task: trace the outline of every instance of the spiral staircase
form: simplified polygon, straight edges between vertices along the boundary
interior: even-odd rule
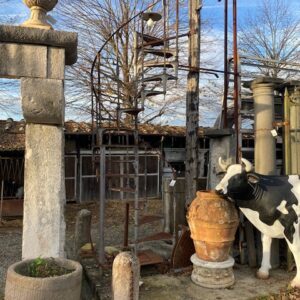
[[[105,205],[108,193],[114,193],[123,200],[125,208],[123,249],[132,249],[139,258],[141,265],[153,264],[162,262],[163,258],[150,250],[141,251],[139,245],[147,241],[162,240],[172,242],[172,235],[165,232],[157,232],[149,236],[143,236],[143,226],[163,219],[163,215],[147,215],[147,195],[140,197],[139,152],[146,152],[145,145],[139,136],[138,126],[141,114],[145,111],[145,103],[150,97],[159,96],[163,100],[167,92],[168,82],[177,80],[178,60],[178,33],[170,39],[168,28],[168,6],[165,1],[157,1],[145,10],[140,12],[118,28],[105,42],[94,59],[91,71],[92,112],[92,126],[93,136],[92,143],[93,163],[99,187],[99,198],[98,259],[101,265],[105,263],[104,239]],[[133,22],[139,30],[133,32],[134,54],[133,74],[131,82],[126,83],[131,86],[130,93],[124,89],[124,75],[121,59],[121,36]],[[149,19],[160,22],[162,34],[158,37],[146,32]],[[134,220],[133,225],[133,237],[130,236],[130,222],[129,218],[131,209],[133,209]],[[159,4],[163,14],[152,11]],[[169,44],[171,39],[176,39],[176,46],[171,48]],[[112,55],[112,44],[114,44],[115,55]],[[122,153],[122,159],[115,153]],[[144,180],[144,185],[148,181]]]

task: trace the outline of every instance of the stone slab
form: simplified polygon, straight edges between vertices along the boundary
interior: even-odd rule
[[[62,125],[64,124],[64,111],[65,107],[64,94],[64,84],[63,80],[47,79],[43,79],[21,78],[21,93],[23,114],[26,121],[28,123],[45,124]]]
[[[64,208],[65,202],[64,154],[64,135],[63,128],[54,126],[47,125],[27,124],[26,129],[25,177],[25,182],[24,189],[25,193],[24,202],[23,234],[22,255],[23,259],[42,257],[64,257],[65,233]]]
[[[34,28],[30,28],[18,26],[0,25],[0,42],[9,43],[29,44],[40,45],[62,48],[65,49],[66,57],[65,65],[70,65],[74,64],[77,60],[77,51],[78,37],[77,33],[60,31],[52,30],[46,30]]]
[[[65,76],[64,77],[65,69],[65,52],[63,48],[61,48],[47,47],[47,78],[52,79],[59,79],[63,80]]]
[[[43,46],[29,45],[22,45],[14,43],[0,43],[0,76],[2,77],[17,78],[24,77],[47,78],[47,47]]]

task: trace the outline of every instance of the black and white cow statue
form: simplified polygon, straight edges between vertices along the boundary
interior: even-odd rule
[[[247,218],[262,234],[262,238],[263,254],[261,266],[257,273],[258,278],[265,279],[269,277],[269,269],[271,268],[270,259],[270,254],[272,238],[285,238],[289,247],[293,254],[297,268],[297,272],[296,277],[291,281],[291,286],[300,288],[300,176],[296,175],[284,176],[279,176],[261,175],[251,171],[253,168],[251,163],[245,159],[242,159],[242,164],[235,164],[228,166],[219,157],[219,164],[225,175],[219,184],[215,188],[216,192],[225,196],[236,204],[241,210]]]

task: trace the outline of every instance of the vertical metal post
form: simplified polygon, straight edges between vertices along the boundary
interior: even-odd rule
[[[290,102],[288,90],[289,89],[285,88],[284,99],[284,125],[285,123],[284,130],[284,163],[285,175],[287,175],[291,174],[290,155]]]
[[[186,107],[186,162],[185,164],[186,168],[185,172],[186,188],[186,204],[188,204],[195,198],[197,189],[198,163],[198,137],[199,115],[199,78],[200,56],[200,12],[202,5],[202,0],[189,0],[189,25],[190,29],[189,42],[189,68],[187,88]]]
[[[233,45],[234,67],[234,121],[236,137],[236,162],[239,163],[241,158],[240,148],[239,133],[240,128],[239,119],[239,97],[238,89],[239,91],[238,80],[239,75],[238,68],[238,59],[237,38],[237,1],[233,0]]]
[[[129,228],[129,204],[127,201],[125,204],[125,218],[124,233],[124,237],[123,246],[125,250],[128,248],[128,244]]]
[[[105,177],[106,170],[105,166],[106,160],[105,153],[106,155],[106,150],[104,145],[100,145],[100,173],[99,196],[100,194],[99,201],[99,239],[98,258],[100,263],[103,264],[105,260],[104,246],[104,235],[105,213]]]
[[[178,82],[178,73],[179,55],[179,0],[176,0],[176,23],[175,27],[176,33],[176,53],[175,57],[176,65],[175,73],[176,81],[176,85]]]
[[[138,249],[139,229],[139,155],[138,142],[138,138],[137,119],[136,121],[136,129],[134,133],[134,145],[135,143],[134,152],[134,160],[135,158],[134,167],[135,176],[134,179],[135,189],[136,191],[134,197],[134,237],[135,241],[134,246],[134,251],[135,255],[137,255]]]
[[[1,196],[0,211],[0,222],[2,222],[2,217],[3,207],[3,203],[4,187],[4,180],[2,180],[1,185]]]
[[[227,106],[228,86],[228,0],[225,0],[224,3],[224,87],[223,106],[223,127],[227,129],[228,124],[227,115]]]

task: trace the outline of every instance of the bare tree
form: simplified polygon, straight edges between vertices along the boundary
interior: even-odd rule
[[[252,57],[256,57],[260,59],[269,59],[269,62],[262,62],[262,64],[268,68],[260,68],[260,71],[267,76],[276,77],[283,76],[285,78],[296,74],[293,72],[286,72],[279,69],[283,67],[290,67],[288,63],[299,62],[300,54],[300,18],[295,15],[288,0],[262,0],[256,10],[249,12],[248,17],[243,17],[243,20],[240,20],[239,43],[239,47],[241,55],[245,54]]]
[[[134,52],[134,31],[142,32],[140,19],[130,22],[120,30],[118,34],[111,36],[121,25],[127,23],[134,15],[154,2],[153,0],[67,0],[61,1],[57,11],[62,21],[63,27],[79,33],[79,45],[78,52],[79,58],[77,64],[69,69],[67,80],[68,106],[80,115],[89,117],[90,108],[90,68],[97,52],[102,45],[109,39],[109,41],[101,53],[101,66],[103,77],[101,77],[101,91],[103,101],[113,102],[119,93],[123,105],[129,107],[133,105],[135,97],[139,96],[140,90],[135,83],[141,83],[141,71],[134,72],[135,59]],[[148,97],[145,103],[145,109],[142,122],[152,122],[165,114],[172,113],[178,109],[176,102],[185,101],[185,96],[181,91],[185,89],[186,79],[186,72],[179,72],[179,79],[180,88],[176,89],[174,84],[170,86],[170,91],[166,96]],[[163,23],[160,21],[152,27],[145,26],[144,33],[163,38]],[[175,1],[170,1],[169,35],[175,35],[174,15],[175,11],[174,7]],[[187,1],[181,6],[180,32],[188,32],[187,22],[188,18],[184,15]],[[187,38],[180,39],[181,63],[186,65],[185,58]],[[204,53],[212,44],[211,39],[206,46],[204,38],[202,52]],[[153,11],[162,12],[162,1],[153,8]],[[121,74],[117,74],[116,64],[118,60]],[[140,51],[137,65],[141,65],[142,56]],[[153,76],[153,71],[147,70],[146,76]],[[157,83],[149,87],[153,89],[157,88]],[[173,48],[175,43],[171,41],[169,46]],[[203,26],[207,33],[208,26]]]

